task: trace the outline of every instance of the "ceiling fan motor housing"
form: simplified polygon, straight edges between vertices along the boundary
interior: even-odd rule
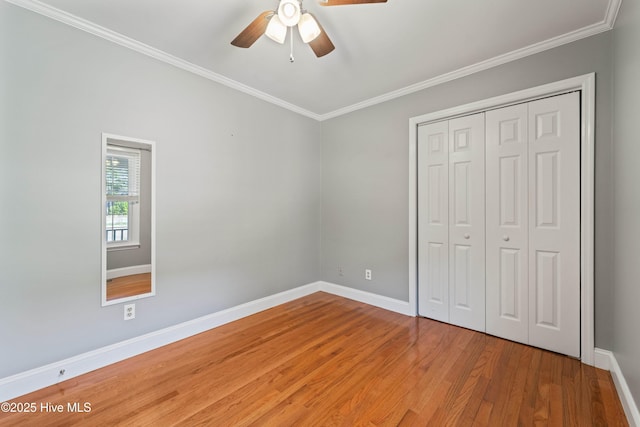
[[[287,26],[290,27],[297,25],[300,19],[301,15],[301,6],[299,0],[281,0],[278,7],[278,15],[282,23]]]

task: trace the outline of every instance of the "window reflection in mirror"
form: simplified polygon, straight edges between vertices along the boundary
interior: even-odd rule
[[[103,133],[102,145],[102,305],[109,305],[155,295],[155,259],[154,236],[155,226],[154,179],[155,155],[153,142]]]

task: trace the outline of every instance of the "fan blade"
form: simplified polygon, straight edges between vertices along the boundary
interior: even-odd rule
[[[335,49],[335,47],[322,26],[319,22],[316,17],[312,15],[318,24],[321,32],[318,36],[309,43],[309,45],[314,52],[317,57],[322,57],[329,53]]]
[[[357,4],[380,3],[386,3],[388,0],[318,0],[322,6],[330,6],[347,5]]]
[[[271,17],[275,13],[272,11],[265,11],[256,18],[231,42],[232,45],[243,48],[248,48],[259,38],[265,33],[268,24]]]

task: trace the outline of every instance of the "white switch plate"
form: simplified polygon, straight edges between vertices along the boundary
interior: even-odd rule
[[[135,304],[128,304],[124,305],[124,320],[131,320],[135,318]]]

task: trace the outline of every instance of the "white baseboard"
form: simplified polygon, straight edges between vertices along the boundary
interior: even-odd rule
[[[107,280],[125,276],[138,274],[149,273],[151,272],[151,263],[146,265],[139,265],[120,268],[108,270],[106,272],[106,276]]]
[[[72,378],[140,354],[169,344],[219,326],[319,291],[320,283],[316,282],[227,309],[137,337],[88,352],[8,377],[0,379],[0,403],[34,391]],[[64,369],[64,375],[59,373]]]
[[[180,340],[299,298],[322,291],[409,316],[415,316],[415,311],[407,302],[323,281],[319,281],[237,306],[111,345],[8,377],[0,379],[0,402],[9,400],[48,386],[55,384]],[[640,414],[623,375],[613,353],[595,348],[595,366],[610,371],[629,423],[633,427],[640,427]]]
[[[62,360],[8,377],[0,379],[0,403],[72,378],[166,345],[273,307],[311,294],[315,292],[322,291],[407,315],[413,315],[408,302],[398,300],[326,282],[316,282],[253,301],[146,334]]]
[[[320,290],[329,293],[368,304],[374,306],[409,316],[416,316],[415,310],[411,309],[409,302],[399,300],[347,287],[327,282],[318,282]]]
[[[614,356],[611,351],[595,348],[594,351],[594,366],[597,368],[609,371],[611,371],[611,366],[612,360]]]
[[[140,336],[27,371],[8,377],[0,379],[0,403],[109,365],[180,340],[242,318],[311,294],[315,292],[322,291],[333,294],[406,315],[416,315],[409,309],[409,303],[402,301],[342,286],[326,282],[316,282],[256,300]]]
[[[597,348],[595,350],[595,367],[602,369],[609,370],[615,385],[616,389],[624,410],[628,422],[631,427],[640,427],[640,413],[637,406],[614,354],[610,351]]]

